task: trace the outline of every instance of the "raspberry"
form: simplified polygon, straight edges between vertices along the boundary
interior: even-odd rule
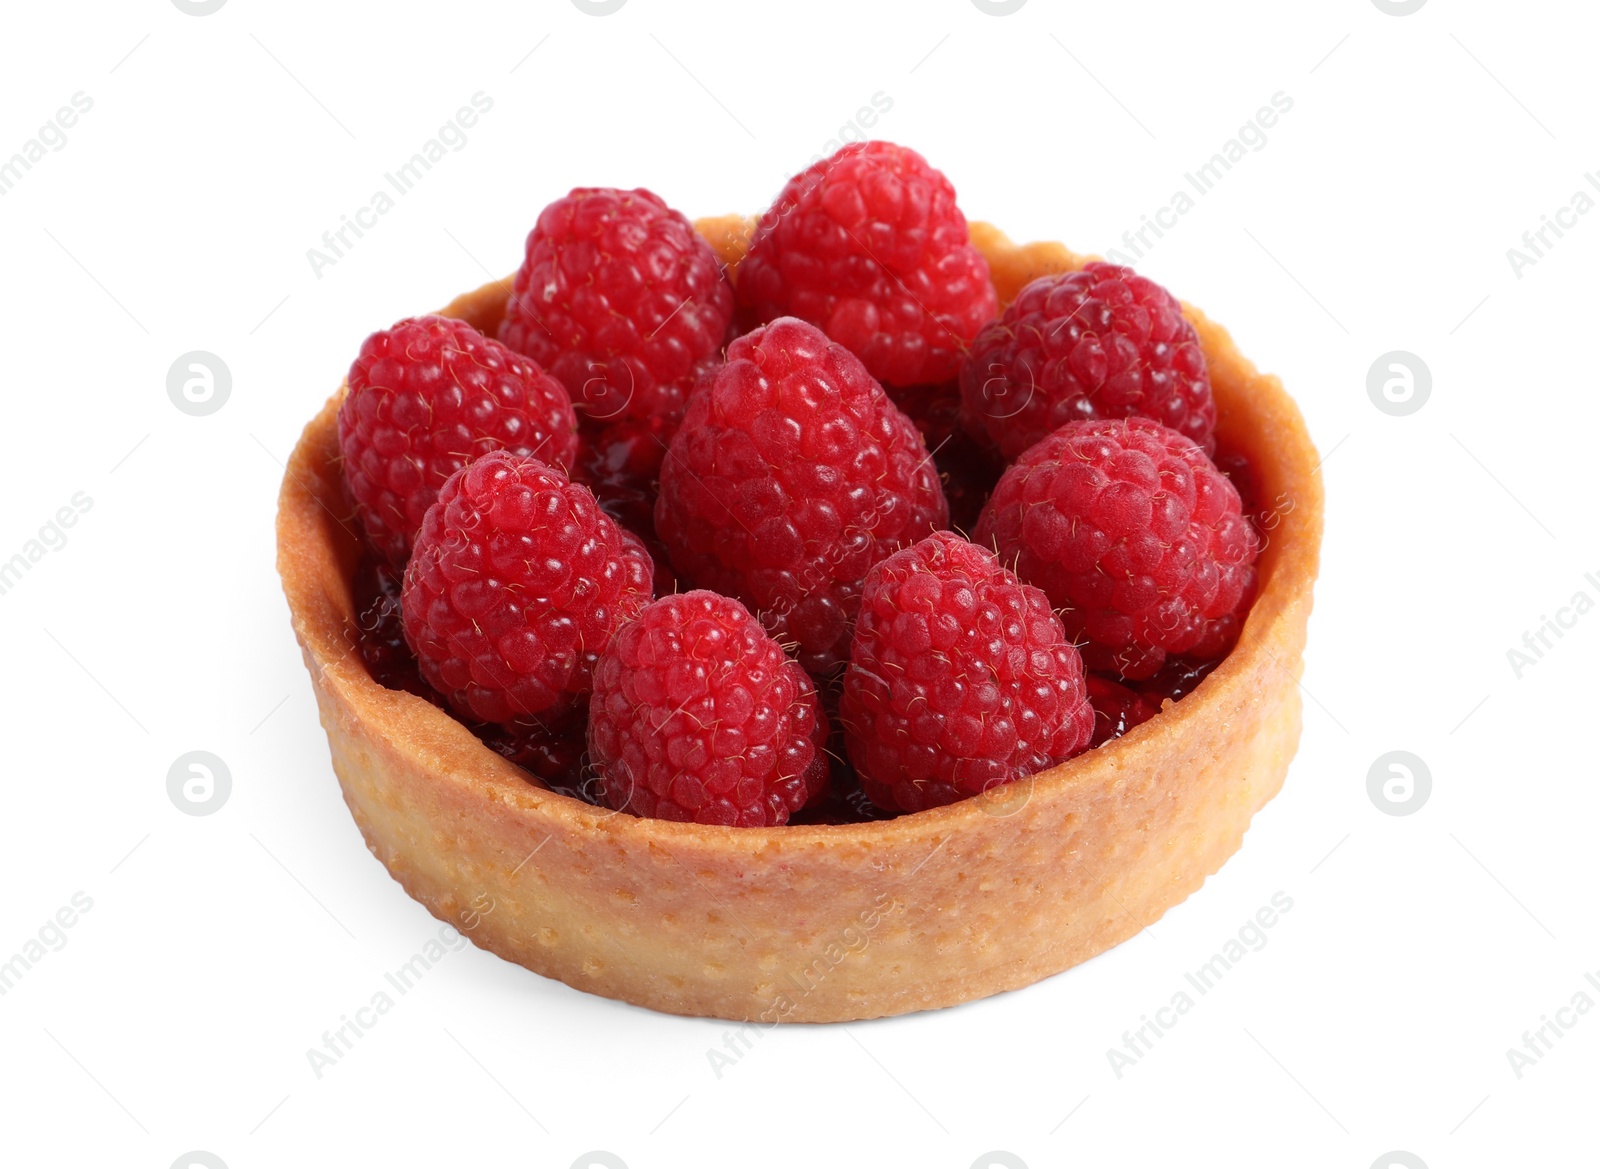
[[[944,805],[1043,770],[1085,749],[1094,729],[1094,712],[1087,699],[1082,662],[1043,593],[1006,570],[991,553],[950,533],[938,533],[885,559],[867,575],[839,712],[851,760],[870,799],[885,808],[913,811]]]
[[[577,450],[576,419],[566,390],[531,360],[486,337],[464,322],[435,316],[406,319],[367,338],[348,374],[348,393],[339,410],[338,427],[345,479],[370,544],[397,569],[403,569],[422,518],[446,479],[475,458],[492,450],[506,449],[566,468]]]
[[[1097,747],[1122,735],[1156,715],[1159,709],[1143,695],[1115,681],[1091,674],[1087,678],[1087,693],[1094,710],[1095,728],[1091,745]]]
[[[416,659],[404,637],[400,576],[385,563],[365,556],[358,565],[353,585],[357,612],[357,638],[362,657],[375,681],[390,689],[404,690],[443,708],[446,700],[422,678]],[[578,796],[583,780],[584,724],[581,706],[574,714],[549,726],[529,725],[513,731],[468,720],[464,724],[490,748],[535,775],[553,789]]]
[[[710,246],[694,231],[688,220],[646,189],[579,188],[545,208],[527,239],[524,261],[516,275],[498,337],[509,346],[535,358],[566,386],[578,410],[604,422],[630,418],[676,424],[699,369],[717,361],[732,319],[732,291]]]
[[[405,576],[402,598],[405,635],[418,658],[422,675],[461,716],[518,730],[531,726],[555,727],[590,690],[593,666],[617,627],[650,601],[651,561],[641,544],[601,511],[589,491],[537,460],[495,451],[450,477],[426,516]]]
[[[961,420],[961,400],[958,383],[951,381],[937,386],[885,387],[889,396],[916,424],[938,470],[949,509],[951,529],[970,533],[974,528],[982,508],[1004,468],[1003,461],[964,430]]]
[[[738,601],[706,590],[660,598],[623,626],[595,669],[588,735],[591,756],[599,773],[604,803],[640,816],[740,827],[781,825],[825,787],[827,779],[827,725],[810,679]]]
[[[874,562],[945,524],[948,514],[936,472],[914,424],[894,406],[854,355],[802,320],[782,318],[730,343],[727,364],[698,388],[663,464],[655,525],[681,579],[743,600],[779,640],[797,643],[797,657],[812,673],[823,674],[849,656],[849,626],[858,607],[861,581]]]
[[[891,385],[934,383],[955,377],[968,344],[998,308],[986,261],[969,240],[967,224],[948,179],[914,151],[885,142],[851,143],[791,179],[757,224],[748,253],[738,268],[738,296],[749,325],[792,314],[816,325],[860,357],[876,379]]]
[[[1125,267],[1096,261],[1079,271],[1043,277],[1028,284],[1009,307],[977,337],[960,375],[968,422],[1011,460],[1068,421],[1139,416],[1158,421],[1182,433],[1210,452],[1216,413],[1205,361],[1194,329],[1183,316],[1179,302],[1161,286]]]
[[[1216,657],[1230,647],[1253,591],[1259,540],[1241,514],[1238,492],[1193,442],[1177,432],[1144,418],[1069,423],[1030,449],[1002,477],[978,525],[976,540],[994,547],[1022,578],[1041,588],[1058,608],[1074,641],[1089,640],[1082,652],[1089,667],[1137,680],[1157,673],[1169,653]]]

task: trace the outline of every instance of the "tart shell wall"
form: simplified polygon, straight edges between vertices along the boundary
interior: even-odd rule
[[[1220,441],[1252,459],[1263,500],[1278,501],[1260,564],[1260,589],[1237,647],[1188,697],[1121,738],[1043,773],[960,803],[884,822],[737,830],[633,818],[547,791],[429,702],[372,681],[355,646],[351,582],[360,542],[341,484],[335,419],[342,387],[306,429],[287,466],[277,519],[278,566],[345,800],[369,848],[410,895],[483,948],[576,988],[666,1012],[770,1023],[858,1020],[945,1006],[1024,986],[1073,966],[1132,936],[1195,890],[1237,850],[1254,813],[1278,792],[1300,736],[1299,677],[1322,529],[1322,489],[1317,456],[1298,410],[1276,377],[1259,373],[1221,328],[1187,305],[1211,368]],[[1057,243],[1014,245],[994,227],[974,222],[971,237],[988,258],[1003,305],[1030,279],[1088,262]],[[460,297],[443,311],[494,335],[511,282],[499,281]],[[695,225],[736,275],[751,222],[731,215]]]

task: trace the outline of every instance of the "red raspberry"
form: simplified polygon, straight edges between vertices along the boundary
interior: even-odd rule
[[[936,471],[913,423],[894,406],[855,356],[808,323],[783,317],[730,343],[727,364],[697,389],[662,467],[660,493],[655,506],[656,527],[680,578],[743,600],[779,640],[797,643],[797,658],[814,673],[823,673],[849,657],[849,626],[859,602],[861,581],[871,566],[889,553],[945,525],[948,514]]]
[[[711,248],[683,216],[646,189],[579,188],[545,208],[526,241],[525,259],[516,276],[498,337],[510,347],[534,357],[566,386],[576,407],[591,418],[608,422],[628,418],[676,424],[699,369],[717,360],[732,320],[732,291]]]
[[[1087,694],[1094,709],[1095,728],[1091,745],[1097,747],[1119,737],[1156,715],[1160,708],[1147,700],[1145,696],[1115,681],[1092,674],[1087,677]]]
[[[1147,418],[1069,423],[1030,449],[1002,477],[981,518],[975,539],[996,549],[1024,580],[1041,587],[1058,608],[1074,641],[1089,640],[1082,650],[1089,667],[1137,680],[1155,674],[1169,653],[1216,657],[1230,647],[1253,591],[1259,540],[1241,514],[1238,493],[1193,441]]]
[[[347,376],[348,391],[337,416],[345,479],[370,544],[397,569],[403,569],[423,516],[447,478],[478,456],[501,448],[567,468],[577,451],[576,419],[566,390],[533,361],[488,338],[464,322],[432,315],[403,320],[366,338]]]
[[[588,735],[592,760],[599,772],[604,803],[640,816],[740,827],[781,825],[825,787],[828,773],[826,752],[827,726],[810,679],[738,601],[705,590],[660,598],[623,626],[595,669]]]
[[[914,151],[885,142],[851,143],[791,179],[756,227],[749,251],[738,268],[738,296],[751,325],[791,314],[815,324],[860,357],[874,377],[889,385],[936,383],[956,376],[967,345],[998,309],[986,261],[969,240],[967,224],[948,179]]]
[[[588,490],[535,459],[495,451],[450,477],[426,516],[405,576],[402,598],[405,636],[417,655],[423,676],[461,716],[517,729],[531,725],[555,726],[590,691],[593,666],[617,627],[650,601],[651,562],[641,544],[601,511]]]
[[[404,637],[401,597],[401,576],[384,563],[365,556],[358,565],[353,585],[357,611],[357,635],[360,652],[374,680],[390,689],[405,690],[441,707],[447,706],[443,697],[421,677],[417,661]],[[549,726],[527,725],[512,731],[466,719],[464,724],[490,748],[535,775],[553,789],[578,796],[583,782],[584,710],[580,707],[574,714]]]
[[[1044,594],[1007,571],[991,553],[950,533],[938,533],[885,559],[867,575],[839,712],[849,754],[868,797],[885,808],[913,811],[944,805],[1043,770],[1087,748],[1094,729],[1094,712],[1087,699],[1082,663]]]
[[[991,441],[1011,460],[1068,421],[1139,416],[1162,422],[1211,451],[1216,414],[1206,363],[1194,329],[1183,316],[1180,303],[1161,286],[1125,267],[1096,261],[1079,271],[1043,277],[1028,284],[1009,307],[976,338],[960,376],[968,423]]]

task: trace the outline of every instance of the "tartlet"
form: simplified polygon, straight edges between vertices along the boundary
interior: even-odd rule
[[[361,545],[341,490],[336,415],[343,387],[307,427],[287,466],[277,521],[278,566],[344,797],[369,848],[411,896],[487,950],[576,988],[666,1012],[762,1023],[849,1021],[946,1006],[1029,985],[1117,945],[1195,891],[1240,845],[1254,813],[1278,792],[1300,736],[1299,677],[1319,553],[1323,497],[1317,454],[1297,408],[1276,377],[1259,373],[1220,327],[1185,305],[1207,357],[1218,408],[1218,443],[1248,457],[1273,521],[1259,564],[1260,588],[1237,646],[1191,694],[1120,738],[1040,774],[951,805],[890,820],[846,825],[722,828],[630,817],[547,790],[427,700],[375,683],[356,648],[352,581]],[[1032,278],[1079,267],[1090,260],[1054,243],[1015,245],[989,224],[972,223],[970,236],[987,258],[1003,306]],[[494,336],[511,284],[507,279],[463,295],[442,311]],[[745,251],[752,221],[731,215],[695,224],[731,271]]]

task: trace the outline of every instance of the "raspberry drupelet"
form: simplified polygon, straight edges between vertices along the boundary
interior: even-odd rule
[[[1083,665],[1043,592],[1020,581],[988,551],[945,531],[890,556],[868,574],[843,686],[839,716],[851,762],[872,802],[890,810],[917,811],[946,804],[1047,769],[1089,746],[1096,716],[1087,697]]]
[[[1067,422],[1133,416],[1147,417],[1177,430],[1210,452],[1216,413],[1206,363],[1195,330],[1183,316],[1180,302],[1161,286],[1125,267],[1096,261],[1077,271],[1043,277],[1029,283],[1002,315],[978,335],[960,375],[967,426],[1011,460]]]
[[[986,261],[971,242],[950,181],[916,152],[884,141],[852,143],[792,178],[757,224],[749,250],[738,269],[738,297],[747,326],[791,314],[814,324],[860,357],[874,377],[887,385],[932,384],[955,377],[968,344],[998,308]]]
[[[1213,659],[1230,649],[1254,590],[1259,538],[1241,514],[1238,492],[1198,446],[1180,433],[1144,418],[1069,423],[1024,453],[1001,478],[979,522],[975,540],[993,548],[1025,580],[1041,588],[1057,608],[1090,669],[1142,680],[1157,673],[1171,654]]]
[[[745,827],[779,825],[824,790],[828,779],[827,724],[809,675],[791,660],[740,602],[702,589],[655,600],[621,629],[595,669],[588,730],[590,754],[606,805],[638,815],[706,824]]]
[[[538,361],[565,385],[578,412],[602,424],[631,419],[675,427],[698,372],[717,360],[728,333],[733,309],[732,290],[714,253],[684,216],[644,189],[579,188],[545,208],[530,233],[499,332],[500,341]]]
[[[406,319],[367,338],[348,373],[348,392],[338,412],[338,429],[345,479],[369,543],[395,570],[403,570],[424,515],[448,477],[485,452],[504,449],[566,469],[572,465],[577,449],[576,417],[565,388],[530,359],[484,336],[465,322],[436,316]]]
[[[405,576],[402,597],[404,631],[426,679],[462,717],[516,730],[533,724],[552,728],[587,700],[594,666],[616,629],[651,600],[652,564],[641,543],[600,510],[589,490],[535,459],[495,451],[449,478],[426,516]]]
[[[655,526],[681,581],[741,599],[780,642],[794,643],[796,658],[819,677],[849,657],[849,627],[859,602],[861,582],[870,567],[891,552],[945,526],[948,514],[937,471],[914,424],[891,401],[855,356],[804,321],[784,317],[730,343],[727,363],[696,390],[682,425],[662,465]]]

